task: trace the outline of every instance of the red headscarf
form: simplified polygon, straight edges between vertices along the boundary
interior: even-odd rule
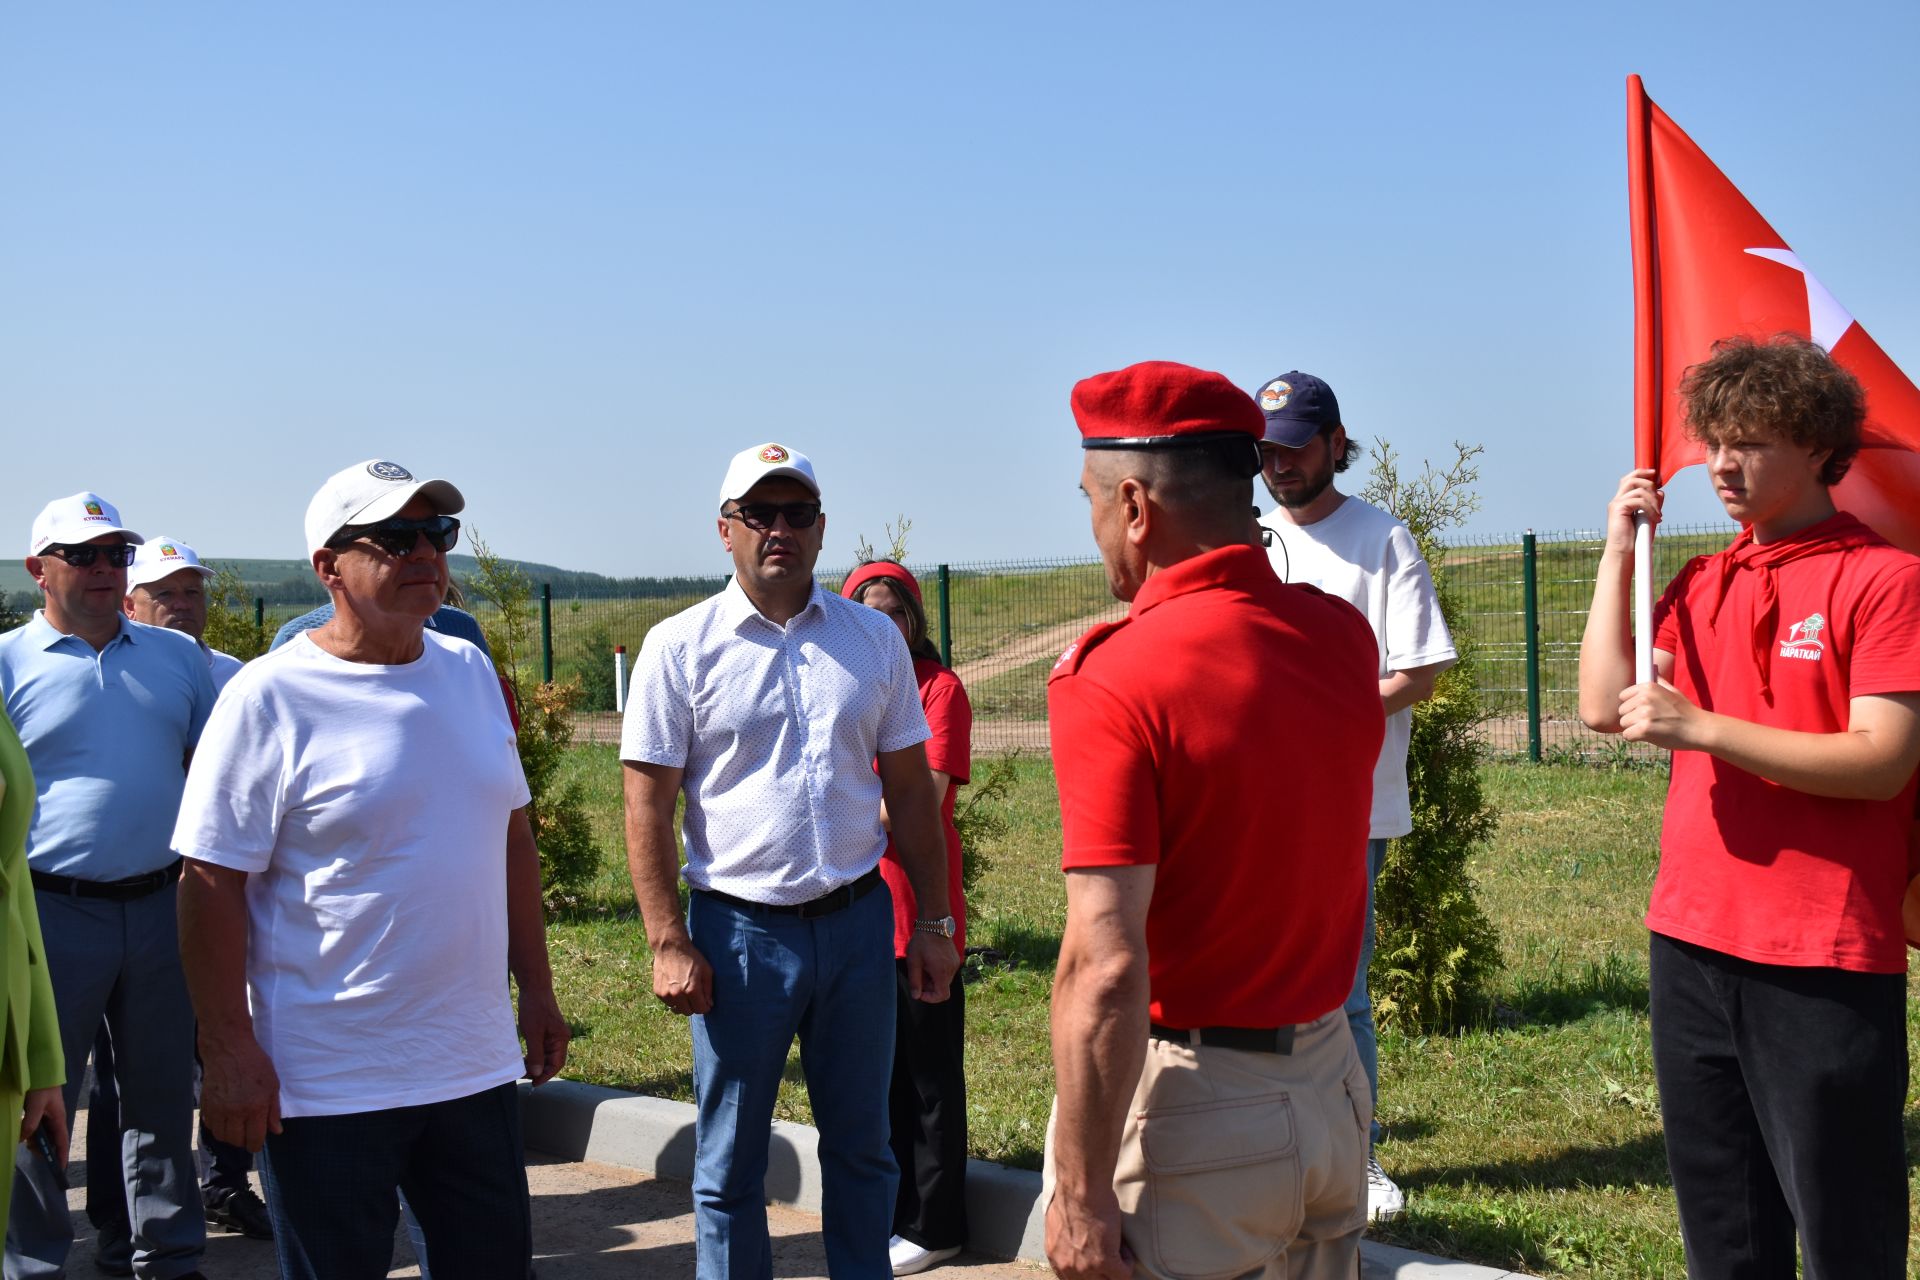
[[[891,561],[873,561],[859,566],[848,575],[841,588],[840,595],[852,600],[857,590],[863,585],[876,579],[883,579],[902,584],[917,601],[922,601],[921,589],[914,575],[902,565]]]

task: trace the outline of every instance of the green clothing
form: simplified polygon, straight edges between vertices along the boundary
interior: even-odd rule
[[[26,838],[36,804],[35,785],[28,758],[10,721],[0,712],[0,987],[5,997],[5,1023],[0,1054],[0,1127],[18,1126],[22,1095],[28,1090],[64,1084],[65,1072],[56,1008],[25,851]],[[5,1229],[6,1201],[0,1198],[0,1230]]]

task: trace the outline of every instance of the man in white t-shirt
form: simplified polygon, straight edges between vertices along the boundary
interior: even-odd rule
[[[464,499],[450,482],[416,480],[398,464],[372,460],[331,476],[309,506],[305,527],[314,570],[336,605],[332,620],[241,670],[219,700],[187,784],[173,843],[188,863],[181,898],[181,943],[200,1031],[203,1115],[217,1137],[265,1153],[262,1169],[282,1275],[290,1280],[370,1280],[387,1275],[401,1189],[422,1227],[435,1274],[482,1280],[526,1280],[532,1241],[515,1084],[524,1069],[537,1086],[563,1065],[568,1033],[552,992],[526,783],[493,669],[476,647],[423,627],[442,599]],[[508,973],[519,986],[519,1046]]]
[[[1375,634],[1379,653],[1380,696],[1387,716],[1385,741],[1376,765],[1368,847],[1369,893],[1362,953],[1345,1011],[1378,1103],[1378,1057],[1367,976],[1374,949],[1373,882],[1380,874],[1389,840],[1412,832],[1406,765],[1413,705],[1432,695],[1437,677],[1457,658],[1426,563],[1407,527],[1390,514],[1334,488],[1334,475],[1346,471],[1360,447],[1347,437],[1332,389],[1319,378],[1295,370],[1263,384],[1257,397],[1267,421],[1262,450],[1264,484],[1279,505],[1259,522],[1269,532],[1269,557],[1282,580],[1309,584],[1348,601],[1365,614]],[[1404,1207],[1404,1195],[1369,1153],[1368,1172],[1369,1220],[1390,1219]],[[1371,1140],[1378,1142],[1380,1127],[1376,1117]]]

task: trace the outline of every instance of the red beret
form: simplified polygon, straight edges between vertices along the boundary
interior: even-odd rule
[[[1081,380],[1072,390],[1071,405],[1085,448],[1143,449],[1200,443],[1205,440],[1243,438],[1256,442],[1263,436],[1266,422],[1256,401],[1222,375],[1173,362],[1149,361]]]
[[[841,588],[840,595],[852,600],[856,590],[867,582],[877,579],[885,579],[902,584],[918,602],[922,599],[920,587],[914,575],[902,565],[891,561],[873,561],[859,566],[849,573]]]

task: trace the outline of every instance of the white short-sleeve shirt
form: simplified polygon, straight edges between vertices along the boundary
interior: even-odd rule
[[[1427,566],[1408,527],[1390,514],[1350,495],[1330,515],[1310,525],[1296,526],[1276,511],[1261,518],[1260,524],[1275,535],[1268,554],[1276,572],[1285,581],[1305,583],[1350,602],[1366,616],[1377,638],[1380,676],[1437,664],[1451,664],[1457,657]],[[1410,834],[1412,827],[1406,766],[1412,717],[1410,706],[1387,716],[1384,744],[1376,766],[1369,838],[1384,839]]]
[[[506,923],[506,839],[510,814],[530,799],[495,671],[475,646],[426,630],[422,657],[401,666],[349,662],[327,653],[307,635],[241,668],[220,696],[191,766],[171,844],[182,856],[247,873],[249,1001],[256,1037],[279,1074],[285,1116],[336,1115],[462,1098],[519,1078],[523,1065],[509,992]]]
[[[715,596],[654,626],[644,639],[630,688],[621,744],[622,760],[683,768],[686,803],[682,825],[689,885],[776,906],[807,901],[847,884],[876,867],[888,840],[879,820],[881,789],[874,767],[875,754],[908,748],[930,736],[909,654],[895,623],[876,611],[813,587],[807,606],[783,627],[761,615],[735,580]]]

